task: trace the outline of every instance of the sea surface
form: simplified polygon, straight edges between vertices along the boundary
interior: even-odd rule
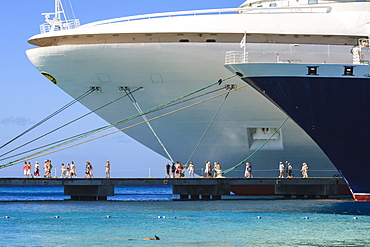
[[[250,199],[230,196],[221,201],[180,201],[171,194],[172,190],[170,186],[122,186],[115,189],[117,195],[106,201],[84,202],[64,200],[70,198],[63,195],[63,187],[0,187],[0,219],[1,223],[0,246],[370,246],[370,202],[355,202],[348,198],[320,200],[298,199],[287,200],[274,198]],[[142,240],[155,235],[159,237],[159,241]]]

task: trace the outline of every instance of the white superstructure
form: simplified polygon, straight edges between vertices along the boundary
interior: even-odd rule
[[[58,86],[73,97],[77,97],[92,87],[97,91],[84,98],[81,103],[93,110],[121,96],[127,88],[134,90],[140,87],[145,88],[134,93],[136,103],[145,110],[232,75],[223,67],[226,51],[243,52],[240,42],[245,33],[249,61],[306,62],[323,58],[322,62],[350,63],[348,54],[359,38],[369,36],[369,2],[326,2],[315,4],[305,1],[263,1],[256,2],[246,1],[242,8],[176,12],[118,18],[82,25],[77,20],[57,20],[42,26],[42,33],[29,38],[29,43],[39,47],[27,50],[27,55],[37,69],[52,76]],[[226,101],[221,97],[152,121],[151,126],[174,160],[185,163],[190,159],[200,167],[206,160],[219,161],[223,169],[235,165],[252,153],[270,136],[287,116],[248,86],[229,94]],[[332,176],[337,173],[333,165],[312,140],[292,121],[288,120],[273,138],[249,160],[253,163],[255,176],[277,176],[277,166],[279,161],[289,160],[297,169],[302,162],[310,163],[310,174],[314,176]],[[125,98],[97,112],[99,116],[111,123],[138,113],[131,100]],[[128,135],[162,155],[168,156],[148,126],[144,124],[124,131]],[[219,92],[211,93],[173,107],[148,114],[148,119],[217,94],[231,88],[240,87],[244,85],[237,77],[218,86]],[[243,166],[238,171],[225,176],[243,176]],[[127,126],[143,120],[137,119],[123,125]],[[302,60],[302,53],[306,54]]]

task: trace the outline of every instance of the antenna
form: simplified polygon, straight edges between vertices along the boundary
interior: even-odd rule
[[[68,20],[63,7],[61,0],[55,0],[54,13],[43,13],[41,14],[45,16],[45,21],[47,22],[41,25],[40,24],[40,29],[41,33],[51,32],[56,31],[73,29],[79,27],[80,23],[78,19],[74,19]]]

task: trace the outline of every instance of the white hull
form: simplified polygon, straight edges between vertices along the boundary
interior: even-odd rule
[[[348,54],[358,37],[368,35],[368,14],[365,9],[370,5],[363,3],[335,4],[300,6],[295,8],[254,10],[245,14],[220,14],[192,15],[188,13],[176,17],[171,13],[167,17],[157,18],[140,17],[135,20],[130,18],[107,21],[69,30],[55,31],[34,36],[28,41],[41,47],[28,50],[27,55],[38,70],[47,72],[56,78],[59,87],[75,98],[85,92],[92,86],[102,87],[103,92],[91,94],[82,100],[82,104],[93,110],[121,96],[118,87],[145,88],[133,93],[142,110],[146,110],[232,75],[224,67],[224,58],[227,51],[240,50],[239,43],[244,32],[248,32],[246,48],[251,62],[268,62],[273,61],[310,63],[311,59],[315,61],[344,63],[348,62]],[[269,137],[268,133],[261,138],[257,138],[256,131],[262,128],[276,128],[287,118],[281,111],[248,86],[230,94],[191,160],[199,167],[207,160],[220,162],[224,170],[239,163],[251,154]],[[253,175],[258,176],[277,176],[278,162],[287,160],[293,164],[295,175],[299,175],[300,163],[307,162],[310,166],[310,176],[332,176],[338,173],[329,160],[315,143],[292,121],[288,120],[275,138],[248,160],[253,163]],[[224,97],[219,98],[170,115],[151,122],[152,126],[175,161],[186,163],[221,103]],[[127,97],[95,113],[110,123],[120,120],[137,113],[132,103]],[[149,148],[165,157],[166,153],[145,124],[123,131]],[[225,176],[244,176],[244,165],[235,171]],[[240,86],[245,85],[238,77],[224,83]],[[182,105],[149,114],[147,118],[155,117]],[[127,126],[140,121],[136,119],[117,128]],[[209,96],[191,100],[192,104]]]
[[[114,45],[103,44],[99,45],[48,47],[29,50],[27,55],[40,71],[46,71],[56,78],[59,86],[75,98],[89,89],[90,85],[101,86],[103,93],[92,93],[80,102],[92,110],[122,95],[118,90],[118,86],[128,86],[134,89],[140,86],[145,88],[133,94],[143,110],[148,109],[193,91],[231,75],[223,66],[226,51],[237,48],[238,44],[128,44]],[[230,94],[192,159],[198,166],[206,160],[218,161],[223,165],[223,169],[237,164],[253,152],[263,141],[254,139],[247,129],[260,128],[277,128],[287,116],[248,86]],[[296,124],[289,120],[281,129],[279,140],[272,141],[250,159],[254,167],[254,175],[259,176],[276,176],[278,162],[288,160],[298,168],[300,163],[308,161],[311,165],[311,176],[332,176],[337,173],[331,163],[316,145]],[[222,101],[223,97],[216,99],[165,117],[155,120],[151,124],[175,161],[187,161]],[[129,98],[125,98],[97,112],[98,115],[110,123],[120,120],[137,113]],[[160,154],[166,156],[162,148],[147,126],[145,124],[123,131],[128,135]],[[153,83],[151,75],[160,75],[163,83]],[[230,176],[242,176],[244,167],[242,165],[237,172],[228,174]],[[101,82],[98,75],[107,74],[111,82]],[[243,85],[238,77],[224,83]],[[166,109],[162,112],[148,114],[148,118],[162,114],[170,110]],[[141,120],[137,119],[124,125],[130,125]],[[170,109],[175,109],[185,105],[181,105]]]

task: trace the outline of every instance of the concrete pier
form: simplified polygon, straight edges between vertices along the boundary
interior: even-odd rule
[[[113,178],[109,179],[103,178],[95,178],[91,179],[79,178],[0,178],[0,186],[17,186],[21,185],[26,186],[64,186],[64,195],[71,195],[71,200],[107,200],[107,196],[114,196],[114,186],[125,185],[172,185],[173,193],[180,195],[180,200],[221,200],[223,195],[230,195],[230,191],[238,195],[255,196],[275,196],[280,195],[287,199],[293,196],[297,198],[313,198],[317,197],[326,198],[330,196],[345,195],[350,195],[349,189],[341,178],[310,178],[306,179],[298,178],[281,179],[271,178],[252,178],[248,179],[242,178],[142,178]]]

